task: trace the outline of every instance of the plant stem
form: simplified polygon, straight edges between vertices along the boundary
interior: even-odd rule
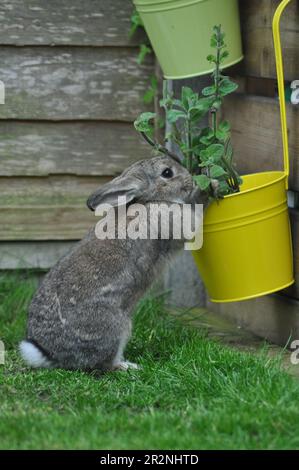
[[[217,128],[217,112],[215,108],[214,107],[211,111],[212,125],[213,132],[214,136],[214,138],[216,138]]]
[[[168,156],[173,159],[180,164],[181,164],[179,157],[170,151],[165,147],[151,139],[146,133],[142,132],[141,133],[142,137],[144,138],[147,143],[148,143],[154,148],[158,151]]]
[[[215,97],[215,101],[219,100],[220,96],[219,89],[220,89],[221,73],[220,67],[221,59],[221,50],[223,46],[223,42],[221,39],[221,28],[220,25],[217,29],[217,50],[214,74]],[[230,162],[223,156],[221,159],[224,168],[228,174],[227,182],[230,187],[235,191],[239,191],[239,186],[238,177]],[[212,128],[214,136],[215,142],[219,141],[216,136],[218,127],[217,124],[217,117],[218,107],[213,107],[211,110],[212,124]],[[227,152],[227,144],[225,144],[225,156]]]
[[[214,74],[215,97],[216,102],[219,98],[220,75],[220,59],[221,47],[220,32],[220,28],[221,27],[217,28],[217,51],[215,67]],[[217,127],[217,108],[213,107],[211,111],[212,119],[212,125],[214,136],[216,139]]]
[[[191,147],[192,149],[192,145],[191,126],[190,119],[187,119],[187,167],[190,174],[193,174],[193,157]]]

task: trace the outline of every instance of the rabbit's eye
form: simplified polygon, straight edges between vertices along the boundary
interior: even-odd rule
[[[171,168],[168,168],[164,169],[161,175],[164,178],[172,178],[173,176],[173,170]]]

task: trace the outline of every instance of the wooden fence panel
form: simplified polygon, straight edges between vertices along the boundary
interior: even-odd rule
[[[118,46],[139,44],[141,38],[140,34],[129,39],[130,19],[134,7],[130,0],[62,0],[42,0],[31,2],[20,0],[11,0],[7,2],[0,2],[0,19],[1,23],[0,36],[0,44],[7,45],[52,45]]]
[[[232,128],[232,139],[235,151],[235,160],[238,168],[242,174],[274,170],[281,170],[283,167],[283,154],[280,121],[279,106],[278,100],[253,96],[239,95],[228,97],[223,109],[223,114],[224,118],[230,121]],[[290,188],[299,192],[299,138],[297,130],[299,125],[299,109],[290,104],[287,106],[289,137],[290,159]]]
[[[2,26],[0,33],[0,76],[5,85],[6,98],[5,105],[0,106],[0,209],[1,213],[0,238],[5,246],[23,247],[27,243],[31,254],[27,259],[33,256],[32,243],[39,240],[38,249],[48,248],[53,251],[48,240],[78,240],[96,220],[93,213],[86,208],[86,199],[94,189],[121,172],[134,161],[150,156],[150,150],[134,130],[133,121],[143,111],[152,110],[153,106],[144,104],[143,97],[155,68],[154,56],[148,56],[143,66],[137,63],[138,47],[146,35],[140,30],[133,38],[129,37],[130,19],[133,8],[132,2],[128,0],[101,1],[89,0],[82,2],[76,0],[27,2],[12,0],[0,5],[0,18]],[[37,268],[39,263],[35,256],[34,264]]]
[[[243,74],[251,76],[269,78],[276,78],[276,70],[272,34],[272,21],[275,10],[279,4],[281,0],[241,0],[240,3],[242,31],[245,57],[243,67]],[[284,60],[285,76],[286,80],[293,80],[299,78],[299,6],[298,2],[291,2],[283,15],[281,25]]]
[[[0,121],[0,176],[42,176],[53,174],[98,175],[117,175],[133,162],[150,155],[150,148],[137,133],[132,123],[107,122],[103,121],[68,122],[22,121]]]
[[[77,47],[67,48],[63,47],[55,48],[44,47],[34,48],[23,48],[1,47],[0,52],[0,76],[6,87],[6,102],[4,106],[0,106],[0,119],[51,120],[95,119],[104,120],[133,121],[139,113],[149,108],[144,105],[143,96],[148,87],[149,77],[153,72],[153,58],[149,57],[142,66],[138,65],[136,50],[128,48],[85,48]]]
[[[93,212],[86,207],[86,200],[92,192],[110,179],[109,177],[78,177],[62,176],[15,178],[0,178],[0,185],[1,189],[0,202],[1,221],[0,228],[0,240],[79,240],[97,220]]]

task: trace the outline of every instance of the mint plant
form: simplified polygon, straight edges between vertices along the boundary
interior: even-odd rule
[[[207,59],[214,67],[212,75],[213,81],[211,85],[203,89],[200,94],[195,92],[190,87],[182,87],[180,100],[168,92],[166,80],[163,86],[163,98],[160,102],[160,106],[164,108],[166,121],[169,125],[170,130],[166,136],[165,141],[171,141],[182,158],[182,163],[193,176],[196,183],[203,191],[207,191],[212,197],[212,180],[219,180],[217,197],[221,197],[238,191],[242,181],[233,164],[233,148],[232,148],[229,122],[220,119],[219,114],[224,98],[237,89],[237,85],[228,77],[222,74],[221,67],[222,63],[229,56],[224,39],[225,35],[220,26],[214,26],[211,41],[211,47],[215,50],[215,54],[208,55]],[[134,123],[135,127],[152,147],[158,152],[168,154],[177,158],[179,157],[170,151],[163,145],[156,141],[154,137],[154,121],[156,117],[156,113],[142,113]],[[206,115],[209,115],[209,126],[204,128],[201,124]]]

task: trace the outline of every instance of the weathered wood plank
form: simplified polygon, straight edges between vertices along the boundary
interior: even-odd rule
[[[272,295],[246,301],[221,304],[208,303],[209,309],[217,313],[224,315],[233,320],[241,327],[247,329],[264,338],[279,345],[284,346],[293,340],[299,338],[299,302],[279,295]]]
[[[80,177],[65,175],[52,175],[48,177],[18,177],[12,178],[0,177],[0,208],[11,206],[12,208],[30,206],[34,207],[51,206],[56,206],[60,207],[69,205],[74,206],[81,205],[85,206],[85,202],[88,196],[94,189],[111,180],[112,177],[106,176],[84,176]]]
[[[280,0],[243,0],[240,2],[241,20],[245,56],[243,69],[245,75],[260,77],[276,78],[276,70],[272,34],[272,20],[275,10],[280,2]],[[281,24],[282,40],[284,55],[285,78],[290,81],[299,77],[299,51],[298,47],[299,39],[299,7],[298,2],[291,2],[283,15]]]
[[[128,48],[64,48],[49,48],[45,47],[33,48],[20,48],[8,47],[0,49],[0,76],[6,87],[6,104],[0,107],[0,119],[43,119],[47,120],[94,119],[129,121],[133,121],[140,112],[146,109],[142,99],[144,93],[148,86],[149,75],[154,72],[154,62],[152,57],[148,57],[145,63],[141,66],[137,64],[136,50]]]
[[[0,216],[1,220],[0,231],[0,240],[79,240],[97,220],[94,215],[86,206],[86,201],[89,195],[98,187],[111,179],[107,177],[93,177],[52,176],[43,178],[4,178],[0,178]]]
[[[79,122],[52,122],[38,121],[34,122],[18,121],[0,121],[0,176],[42,176],[50,174],[105,175],[114,175],[118,174],[135,161],[149,156],[151,151],[149,147],[138,134],[131,123],[103,122],[99,121]]]
[[[66,241],[62,242],[58,241],[54,242],[49,241],[43,242],[33,241],[35,242],[2,242],[0,244],[0,270],[36,269],[41,270],[47,270],[53,266],[59,259],[71,249],[75,242]]]
[[[231,74],[234,81],[238,84],[238,88],[236,93],[241,94],[253,95],[258,96],[274,98],[278,98],[278,86],[277,79],[262,78],[258,77],[253,77],[238,75]]]
[[[235,151],[235,160],[237,167],[242,174],[273,170],[281,170],[283,167],[283,155],[280,122],[279,107],[278,100],[251,96],[235,95],[226,99],[223,111],[223,115],[225,119],[229,120],[232,126],[232,140]],[[299,139],[297,130],[299,125],[299,109],[289,104],[287,107],[289,138],[290,158],[290,188],[299,192]]]
[[[11,45],[66,45],[121,46],[139,43],[140,35],[129,39],[130,19],[134,7],[130,0],[87,0],[83,1],[79,0],[37,0],[28,1],[18,0],[11,0],[7,2],[0,2],[0,19],[1,23],[0,38],[0,44]]]
[[[0,240],[76,240],[82,238],[89,228],[96,222],[93,214],[82,204],[78,206],[68,206],[64,207],[56,206],[46,206],[36,207],[28,206],[24,207],[6,208],[0,208],[2,220],[0,234]]]

